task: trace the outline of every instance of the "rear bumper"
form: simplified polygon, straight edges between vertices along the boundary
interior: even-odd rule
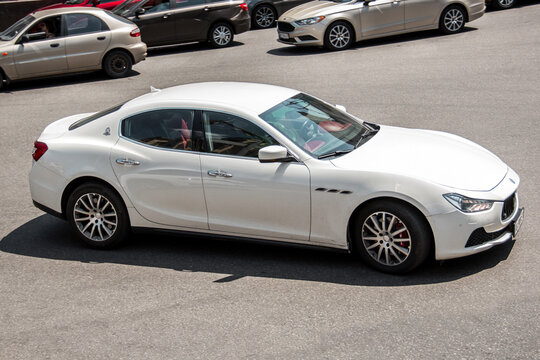
[[[233,25],[235,34],[239,34],[250,30],[251,22],[251,20],[248,15],[246,18],[239,19],[234,21]]]
[[[134,60],[134,64],[135,64],[141,61],[145,60],[147,53],[147,46],[144,42],[140,42],[129,46],[126,50],[129,50],[132,55]]]
[[[485,12],[486,6],[484,1],[481,1],[481,2],[474,4],[469,8],[468,19],[469,22],[477,19],[483,16]]]

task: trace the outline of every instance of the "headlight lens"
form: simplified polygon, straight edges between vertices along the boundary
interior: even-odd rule
[[[464,212],[469,213],[479,212],[491,209],[493,205],[494,201],[488,200],[478,199],[474,199],[455,193],[451,193],[447,194],[443,194],[443,197],[459,210]]]
[[[315,24],[321,21],[326,17],[323,16],[318,16],[320,17],[316,17],[304,19],[296,21],[295,20],[295,24],[300,26],[309,25]]]

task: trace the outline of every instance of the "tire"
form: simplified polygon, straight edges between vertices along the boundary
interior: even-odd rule
[[[0,91],[1,91],[5,88],[4,79],[1,69],[0,72]]]
[[[501,10],[510,8],[514,6],[516,2],[516,0],[492,0],[492,2],[491,3],[494,8],[499,9]]]
[[[69,222],[78,239],[91,247],[102,249],[114,248],[126,240],[130,232],[130,223],[126,208],[121,198],[113,191],[109,188],[100,184],[94,184],[88,183],[80,186],[74,190],[68,199],[66,209],[66,215]]]
[[[333,51],[344,50],[350,47],[354,39],[354,35],[352,29],[350,25],[344,22],[339,21],[332,24],[326,29],[324,44],[327,49]]]
[[[119,78],[127,76],[131,72],[132,66],[132,59],[128,54],[123,51],[115,50],[107,54],[103,62],[103,69],[108,76],[112,78]]]
[[[426,260],[431,248],[431,234],[423,217],[417,210],[402,203],[388,200],[383,200],[367,204],[357,215],[353,230],[353,236],[354,248],[364,262],[370,266],[380,271],[395,274],[404,274],[419,266]]]
[[[257,28],[264,29],[274,27],[276,22],[277,15],[275,10],[272,6],[264,4],[256,7],[252,14],[252,27]]]
[[[464,9],[462,7],[453,5],[448,7],[442,12],[439,23],[439,28],[443,33],[448,34],[453,34],[461,32],[464,28],[467,16]]]
[[[208,40],[213,47],[220,48],[227,47],[232,43],[234,35],[234,31],[230,25],[225,23],[218,23],[213,26],[210,31],[208,36]]]

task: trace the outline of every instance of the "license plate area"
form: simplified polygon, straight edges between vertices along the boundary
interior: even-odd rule
[[[513,237],[517,237],[516,236],[520,229],[522,225],[524,217],[524,208],[520,208],[518,211],[518,214],[515,221],[513,223]]]

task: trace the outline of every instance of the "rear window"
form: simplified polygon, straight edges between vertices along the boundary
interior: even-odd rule
[[[133,22],[123,17],[112,12],[107,11],[106,14],[112,17],[117,20],[127,24],[134,25],[136,25]]]
[[[123,103],[94,114],[88,117],[81,119],[70,125],[69,129],[70,131],[76,129],[97,119],[115,112],[121,108],[125,103],[124,101]]]

